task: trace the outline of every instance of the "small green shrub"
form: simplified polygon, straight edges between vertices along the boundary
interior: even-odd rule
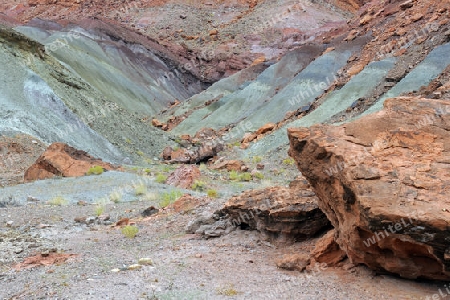
[[[135,238],[139,231],[138,227],[137,227],[133,225],[127,225],[121,229],[121,232],[128,238]]]
[[[69,203],[68,200],[67,200],[61,196],[57,196],[48,201],[47,204],[56,206],[60,206],[67,205]]]
[[[151,170],[149,168],[145,168],[144,170],[143,168],[143,172],[147,175],[151,173]]]
[[[168,177],[167,176],[162,174],[158,174],[156,177],[156,182],[162,184],[166,182]]]
[[[109,197],[110,201],[114,202],[115,203],[119,203],[122,199],[122,194],[120,192],[114,191],[116,192],[112,192]]]
[[[162,194],[161,197],[159,204],[161,208],[165,208],[166,207],[177,200],[179,198],[182,196],[182,192],[178,190],[173,190],[169,192],[167,192]]]
[[[169,165],[165,165],[164,167],[163,165],[162,171],[166,173],[169,172],[171,172],[173,169],[174,168]]]
[[[242,181],[251,181],[253,179],[251,173],[247,172],[242,173],[239,177],[239,180]]]
[[[105,207],[102,205],[96,205],[95,210],[95,215],[98,216],[102,215],[104,213]]]
[[[147,192],[147,188],[145,184],[141,183],[139,184],[134,187],[135,193],[136,196],[140,196],[146,194]]]
[[[144,156],[144,152],[140,151],[135,152],[138,154],[136,155],[142,156],[140,157]]]
[[[208,169],[206,165],[207,164],[201,163],[199,167],[199,170],[202,172],[206,172]]]
[[[218,197],[218,193],[217,191],[213,189],[209,189],[207,192],[208,197],[212,198],[216,198]]]
[[[191,187],[192,190],[201,191],[203,191],[206,187],[206,183],[202,181],[198,180],[195,180]]]
[[[104,171],[104,169],[100,166],[95,166],[91,167],[87,172],[86,175],[99,175],[103,173]]]
[[[257,171],[254,175],[254,177],[261,180],[264,179],[264,175],[262,173],[258,172]]]
[[[284,165],[292,165],[296,162],[295,161],[294,159],[289,157],[289,158],[284,159],[282,162]]]
[[[229,179],[232,180],[237,180],[239,179],[239,175],[238,172],[233,170],[234,171],[230,171],[229,174]]]
[[[260,156],[254,156],[253,159],[253,163],[260,163],[262,161],[262,157]]]

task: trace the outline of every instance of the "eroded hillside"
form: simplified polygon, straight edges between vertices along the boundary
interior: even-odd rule
[[[446,1],[417,0],[365,1],[352,0],[314,1],[189,1],[7,0],[0,5],[0,147],[0,298],[15,299],[49,298],[104,299],[415,299],[444,298],[449,274],[449,182],[448,100],[450,93],[450,4]]]

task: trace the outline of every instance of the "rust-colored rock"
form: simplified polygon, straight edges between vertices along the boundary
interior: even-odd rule
[[[191,211],[193,209],[201,205],[206,203],[206,198],[202,198],[194,197],[188,194],[185,194],[175,201],[175,202],[168,206],[168,209],[173,209],[174,211],[179,213]]]
[[[253,133],[246,133],[243,137],[242,141],[240,141],[244,144],[247,144],[251,142],[257,138],[257,134]]]
[[[328,232],[316,242],[315,248],[311,251],[311,255],[315,260],[317,262],[321,263],[325,263],[329,266],[335,266],[340,262],[346,257],[346,253],[340,249],[339,245],[335,242],[335,235],[336,233],[334,229]]]
[[[152,126],[156,127],[161,128],[164,126],[164,123],[163,123],[157,119],[152,119]]]
[[[55,176],[72,177],[84,176],[89,169],[94,166],[99,166],[106,170],[116,170],[119,168],[99,159],[94,158],[84,151],[78,150],[63,143],[52,143],[46,150],[37,160],[25,173],[24,178],[26,182],[51,178]]]
[[[449,238],[450,226],[449,200],[450,186],[450,101],[402,97],[386,100],[382,111],[341,126],[316,125],[310,128],[289,129],[290,149],[289,153],[297,162],[298,168],[312,184],[319,199],[319,206],[327,215],[337,232],[336,241],[354,264],[362,263],[375,270],[392,272],[406,278],[423,278],[441,280],[450,280],[450,242]]]
[[[189,153],[189,151],[183,148],[181,148],[171,152],[170,157],[170,161],[176,163],[189,163],[191,160],[191,153]]]
[[[256,131],[256,135],[258,135],[258,136],[266,133],[273,130],[276,126],[276,124],[272,123],[268,123],[264,125]]]
[[[300,271],[300,272],[306,269],[310,261],[310,255],[309,255],[305,253],[293,253],[295,254],[291,254],[285,255],[280,258],[276,260],[276,263],[277,267],[284,269],[294,271],[292,270]]]
[[[199,179],[201,175],[199,168],[195,165],[189,165],[183,166],[185,165],[181,166],[180,166],[173,172],[168,176],[166,183],[180,188],[186,189],[191,187],[195,180]]]
[[[219,170],[221,170],[225,169],[228,171],[241,171],[241,168],[245,165],[244,162],[243,162],[239,160],[228,160],[224,161],[212,166],[212,169]]]
[[[19,271],[23,269],[33,268],[43,266],[61,265],[65,262],[70,258],[78,256],[77,254],[61,253],[51,252],[47,254],[40,253],[26,258],[22,263],[16,264],[13,268],[14,270]]]
[[[131,225],[133,222],[128,218],[124,218],[120,219],[120,220],[116,222],[114,226],[119,227],[123,227],[129,225]]]
[[[271,187],[266,189],[245,191],[241,195],[231,198],[225,205],[219,214],[228,216],[228,218],[233,225],[257,230],[266,235],[269,239],[281,242],[291,242],[304,239],[312,236],[330,224],[323,212],[318,207],[317,198],[311,189],[294,189],[279,187]]]
[[[194,139],[203,140],[210,140],[218,138],[218,136],[215,130],[211,128],[202,128],[195,134]]]
[[[170,160],[172,156],[172,152],[174,151],[172,147],[169,146],[165,148],[164,149],[162,153],[162,156],[163,160]]]
[[[176,163],[195,164],[206,161],[216,156],[218,152],[222,151],[224,148],[222,143],[220,142],[219,137],[215,130],[208,128],[203,128],[197,132],[193,138],[189,135],[182,135],[182,146],[187,148],[181,148],[172,152],[167,147],[162,154],[163,159],[168,161],[171,163]]]
[[[184,134],[180,136],[181,139],[187,141],[191,141],[191,136],[188,134]]]

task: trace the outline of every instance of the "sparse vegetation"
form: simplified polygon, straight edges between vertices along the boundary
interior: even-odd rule
[[[104,205],[98,204],[97,206],[96,204],[95,211],[95,215],[98,216],[102,215],[103,214],[105,209]]]
[[[161,208],[165,208],[166,207],[177,200],[179,198],[182,196],[182,192],[178,190],[173,190],[169,192],[167,192],[162,194],[161,197],[159,204]]]
[[[253,156],[253,163],[260,163],[262,161],[262,157],[260,156]]]
[[[166,166],[163,166],[162,171],[166,173],[169,172],[171,172],[173,169],[174,168],[168,165],[164,165]]]
[[[239,179],[241,181],[251,181],[253,179],[251,173],[247,172],[243,172],[245,173],[240,174]]]
[[[100,166],[95,166],[91,167],[87,172],[86,175],[99,175],[103,173],[104,171],[104,169]]]
[[[191,187],[192,190],[201,191],[203,191],[206,187],[206,183],[202,181],[198,180],[195,180]]]
[[[156,182],[162,184],[166,182],[168,177],[167,176],[162,174],[158,174],[156,177]]]
[[[217,191],[213,189],[209,189],[208,191],[207,189],[207,193],[208,197],[212,198],[216,198],[218,197],[218,193]]]
[[[292,158],[290,157],[285,159],[281,162],[285,165],[293,165],[295,162],[296,161]]]
[[[260,172],[256,172],[253,176],[258,179],[260,180],[264,179],[264,175]]]
[[[114,191],[116,192],[112,192],[109,197],[110,201],[114,202],[115,203],[119,203],[122,199],[122,194],[120,192]]]
[[[251,181],[253,178],[251,174],[252,173],[246,172],[240,174],[236,171],[230,171],[229,174],[229,178],[230,180],[245,181]]]
[[[69,203],[68,200],[67,200],[61,196],[57,196],[48,201],[47,204],[55,206],[60,206],[67,205]]]
[[[146,194],[147,192],[147,186],[143,183],[141,183],[137,185],[134,188],[135,194],[136,196],[140,196]]]
[[[135,238],[139,231],[138,227],[137,227],[133,225],[127,225],[121,229],[121,232],[128,238]]]
[[[135,152],[138,154],[136,155],[142,156],[140,157],[144,156],[144,152],[140,151]]]
[[[232,180],[237,180],[239,179],[239,175],[237,171],[230,171],[229,174],[229,179]]]

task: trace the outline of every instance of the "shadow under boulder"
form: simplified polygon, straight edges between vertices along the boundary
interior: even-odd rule
[[[216,237],[230,232],[238,227],[243,230],[256,230],[264,235],[265,239],[272,242],[285,243],[291,243],[303,240],[314,236],[329,227],[330,223],[326,216],[318,207],[318,200],[314,193],[310,188],[306,180],[302,179],[293,182],[289,188],[279,187],[271,187],[266,189],[245,191],[241,195],[233,197],[219,210],[210,218],[206,218],[200,222],[193,222],[196,226],[187,227],[189,232],[201,234],[207,237]]]

